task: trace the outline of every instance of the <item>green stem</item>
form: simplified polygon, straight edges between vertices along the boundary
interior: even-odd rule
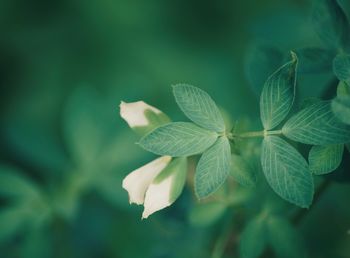
[[[282,134],[282,130],[276,130],[270,131],[264,130],[262,131],[258,131],[246,132],[238,134],[231,134],[230,137],[233,138],[246,138],[263,137],[273,135],[280,135]]]

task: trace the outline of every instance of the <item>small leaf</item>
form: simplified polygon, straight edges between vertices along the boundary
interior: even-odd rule
[[[326,174],[331,172],[338,168],[341,162],[343,154],[344,146],[344,144],[336,144],[338,145],[317,146],[313,146],[310,151],[309,156],[309,167],[312,173],[318,175]]]
[[[346,45],[348,42],[349,25],[348,20],[344,12],[337,2],[336,0],[316,0],[315,3],[312,15],[312,21],[314,28],[320,39],[324,41],[326,45],[335,48]]]
[[[337,90],[337,96],[350,96],[350,87],[345,81],[341,81],[338,83]]]
[[[350,125],[350,96],[339,96],[334,99],[333,99],[331,107],[334,114],[339,120],[346,124]]]
[[[255,185],[257,180],[257,177],[252,167],[243,157],[238,155],[232,154],[231,157],[232,158],[230,174],[237,182],[244,186],[251,187]]]
[[[334,115],[331,109],[331,103],[328,101],[321,101],[310,106],[302,110],[288,120],[282,129],[283,134],[290,139],[301,143],[315,145],[329,145],[350,142],[350,127],[340,122]]]
[[[295,95],[297,62],[298,63],[296,55],[292,52],[292,60],[281,67],[274,73],[268,78],[264,85],[260,100],[260,113],[262,122],[265,129],[268,130],[272,129],[282,122],[282,121],[287,115],[293,104]]]
[[[311,73],[328,72],[332,70],[332,61],[335,55],[334,51],[328,49],[324,49],[320,48],[311,47],[309,48],[305,48],[297,50],[296,51],[299,60],[299,64],[298,71],[301,73]]]
[[[266,232],[266,223],[263,217],[259,216],[251,220],[250,220],[244,229],[240,238],[239,251],[240,257],[245,258],[258,258],[263,252],[267,245]]]
[[[285,141],[278,137],[274,136],[268,136],[263,140],[261,160],[263,172],[269,184],[274,191],[284,199],[294,204],[304,208],[309,207],[312,201],[314,188],[312,176],[307,163],[303,157],[290,145]]]
[[[207,203],[199,204],[193,207],[194,208],[190,211],[189,218],[191,224],[197,226],[202,227],[209,226],[213,224],[219,220],[224,214],[226,210],[227,206],[224,203],[220,202],[209,202]]]
[[[223,118],[218,108],[215,103],[209,95],[204,91],[196,87],[190,85],[184,84],[178,84],[173,86],[173,92],[177,103],[186,116],[194,122],[204,128],[218,132],[222,132],[225,131],[225,126]]]
[[[218,190],[220,186],[224,183],[228,175],[230,170],[231,160],[231,154],[229,140],[225,137],[220,137],[217,141],[211,148],[204,152],[198,163],[195,174],[195,191],[198,198],[201,199],[207,197],[211,194]]]
[[[11,197],[16,197],[28,199],[31,199],[39,197],[40,193],[36,185],[23,175],[22,175],[15,169],[10,167],[4,166],[0,166],[0,195]]]
[[[255,46],[249,49],[245,64],[245,72],[248,80],[253,89],[257,96],[260,96],[266,78],[279,68],[283,63],[284,56],[281,51],[273,47],[264,45]]]
[[[333,71],[337,78],[341,81],[350,82],[350,55],[346,54],[340,54],[336,56],[333,61]]]
[[[186,122],[173,122],[157,128],[142,138],[139,143],[141,147],[148,151],[152,152],[159,155],[167,155],[175,157],[189,156],[202,153],[204,151],[214,144],[218,136],[217,133],[204,129],[192,123]]]
[[[267,226],[267,232],[269,244],[270,244],[277,257],[283,258],[287,258],[304,257],[305,252],[300,240],[300,237],[296,229],[292,226],[288,220],[275,216],[268,219]]]

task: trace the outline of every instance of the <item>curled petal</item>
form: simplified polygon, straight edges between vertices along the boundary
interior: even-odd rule
[[[147,126],[151,123],[150,122],[146,116],[146,111],[148,110],[156,114],[158,114],[162,113],[161,111],[154,107],[149,105],[142,101],[139,101],[130,103],[126,103],[122,101],[120,105],[120,114],[122,118],[126,121],[131,128],[136,127],[140,127]]]
[[[133,203],[140,205],[144,203],[145,195],[146,192],[151,183],[168,164],[171,160],[171,156],[163,156],[151,162],[132,172],[125,177],[122,184],[123,188],[128,192],[129,196],[129,200],[130,204]]]

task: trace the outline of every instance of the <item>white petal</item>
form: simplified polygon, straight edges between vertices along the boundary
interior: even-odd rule
[[[134,127],[145,126],[149,125],[149,120],[148,122],[146,115],[145,117],[145,112],[146,110],[150,110],[157,114],[161,114],[161,111],[154,107],[149,105],[142,101],[139,101],[130,103],[121,102],[120,107],[120,114],[123,119],[127,122],[130,127]]]
[[[147,190],[144,202],[144,210],[142,215],[142,219],[148,218],[148,216],[155,212],[171,205],[170,197],[172,188],[173,181],[175,177],[174,176],[170,176],[158,183],[152,183]]]
[[[163,156],[151,162],[132,172],[125,177],[122,184],[124,189],[128,191],[130,203],[143,204],[145,197],[145,193],[147,189],[154,179],[168,164],[171,160],[171,156]]]

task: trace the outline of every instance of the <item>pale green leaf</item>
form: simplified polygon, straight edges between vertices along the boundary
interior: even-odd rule
[[[336,56],[333,61],[333,71],[337,78],[341,81],[350,82],[350,55],[346,54],[340,54]]]
[[[285,64],[269,77],[265,83],[263,89],[260,99],[260,114],[263,125],[266,130],[272,129],[281,123],[285,118],[288,114],[293,104],[295,95],[296,80],[297,62],[298,64],[297,57],[293,52],[292,55],[292,60]]]
[[[269,218],[267,224],[267,235],[269,243],[273,250],[277,258],[291,258],[300,257],[300,258],[304,257],[305,252],[302,244],[300,240],[300,236],[298,232],[288,220],[284,218],[274,216]]]
[[[350,95],[348,96],[339,96],[332,100],[332,105],[331,103],[332,110],[335,116],[341,121],[346,124],[350,125]]]
[[[312,201],[314,188],[312,175],[304,158],[292,146],[282,139],[276,136],[269,136],[264,138],[262,148],[261,162],[263,171],[269,184],[274,191],[284,199],[294,204],[304,208],[309,207]]]
[[[39,197],[40,193],[38,187],[30,180],[15,169],[10,167],[1,165],[0,168],[0,195],[10,197],[15,197],[22,198],[31,199]]]
[[[344,12],[336,0],[316,0],[314,6],[312,16],[312,22],[315,30],[321,40],[328,46],[335,48],[346,45],[348,42],[349,25],[348,20]]]
[[[226,210],[227,206],[226,207],[225,203],[219,202],[211,202],[207,203],[199,204],[195,206],[194,206],[190,212],[189,216],[189,220],[192,225],[197,226],[203,226],[201,227],[209,226],[213,224],[219,220],[224,214]]]
[[[337,88],[337,96],[350,96],[350,86],[344,81],[339,81]]]
[[[282,129],[283,134],[290,139],[301,143],[315,145],[327,145],[345,143],[350,141],[350,127],[340,122],[334,115],[331,109],[331,101],[321,101],[323,102],[316,103],[302,110],[288,120]]]
[[[229,173],[231,164],[231,154],[229,140],[225,137],[220,137],[217,141],[211,148],[204,152],[198,163],[195,174],[195,191],[198,198],[201,199],[206,197],[218,190],[220,186],[224,183]]]
[[[175,157],[185,156],[189,156],[202,153],[204,151],[214,144],[218,136],[217,133],[204,129],[192,123],[186,122],[173,122],[157,128],[142,138],[139,143],[141,147],[148,151],[152,152],[159,155],[167,155]]]
[[[257,176],[251,164],[241,156],[232,153],[231,158],[232,158],[230,174],[237,182],[244,186],[251,187],[255,185],[257,180]]]
[[[338,168],[341,162],[343,154],[344,146],[344,144],[336,144],[338,145],[317,146],[313,146],[310,151],[309,156],[309,167],[312,173],[318,175],[326,174],[331,172]]]
[[[225,126],[223,118],[218,108],[215,103],[209,95],[204,91],[196,87],[190,85],[184,84],[178,84],[173,86],[173,92],[177,103],[186,116],[194,122],[204,128],[218,132],[222,132],[225,131]]]
[[[251,220],[250,220],[244,229],[240,237],[239,248],[239,253],[241,258],[258,258],[263,252],[267,245],[266,230],[266,223],[263,217],[259,216]]]

